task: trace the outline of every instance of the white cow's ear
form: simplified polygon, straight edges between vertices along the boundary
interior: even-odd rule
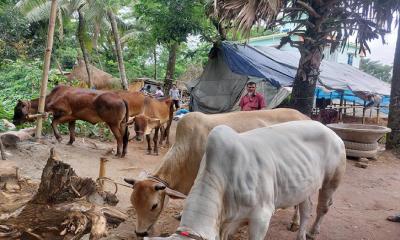
[[[166,193],[170,198],[175,199],[186,199],[186,195],[184,194],[169,188],[166,188]]]
[[[124,181],[127,183],[132,185],[132,189],[133,188],[136,182],[136,180],[135,179],[125,178],[124,177]]]

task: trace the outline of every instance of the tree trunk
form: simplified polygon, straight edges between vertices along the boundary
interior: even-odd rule
[[[90,239],[98,239],[104,236],[107,232],[107,225],[119,224],[127,219],[127,216],[113,207],[118,201],[114,195],[100,191],[95,181],[89,178],[81,178],[77,176],[72,168],[67,164],[62,162],[52,149],[51,149],[49,158],[41,176],[41,180],[38,191],[35,195],[14,218],[5,219],[0,227],[1,230],[5,229],[9,231],[8,239],[79,239],[85,234],[90,233]],[[112,204],[112,206],[108,206],[104,204]],[[17,238],[19,234],[21,238]]]
[[[398,26],[398,32],[396,48],[393,69],[393,73],[391,85],[391,90],[389,110],[388,123],[388,127],[392,129],[392,132],[388,136],[386,144],[386,148],[400,150],[400,26]]]
[[[114,13],[110,10],[108,10],[107,13],[109,20],[111,24],[116,50],[117,58],[119,69],[121,81],[122,88],[125,90],[128,90],[128,84],[126,76],[124,63],[120,39],[116,21]]]
[[[49,21],[47,41],[47,46],[45,52],[43,71],[43,75],[42,76],[40,93],[39,98],[38,113],[43,113],[45,106],[45,101],[47,89],[48,77],[51,61],[51,56],[53,44],[54,31],[57,12],[57,0],[51,0],[51,8]],[[36,137],[38,140],[41,136],[43,118],[38,116],[37,120]]]
[[[88,83],[89,88],[93,88],[92,79],[90,68],[89,58],[88,55],[89,55],[87,50],[85,44],[84,38],[85,24],[83,16],[81,9],[83,6],[82,4],[78,9],[78,26],[77,35],[79,42],[80,46],[83,56],[85,64],[86,71],[88,76]]]
[[[177,51],[179,44],[175,42],[170,47],[166,73],[164,91],[165,89],[165,93],[169,93],[170,88],[171,90],[173,80],[174,78],[176,61],[176,57]]]
[[[156,45],[153,52],[154,60],[154,80],[157,80],[157,54],[156,50],[157,46]]]
[[[301,54],[299,65],[295,79],[292,92],[290,106],[308,116],[311,116],[315,91],[316,84],[319,76],[319,69],[322,59],[323,50],[323,46],[316,47],[314,46],[307,48],[305,43],[306,50],[300,50]]]

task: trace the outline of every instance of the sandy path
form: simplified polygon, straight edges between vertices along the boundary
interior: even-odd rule
[[[348,240],[352,239],[367,240],[400,240],[400,223],[392,223],[385,220],[387,216],[400,211],[400,160],[388,152],[384,152],[377,161],[371,162],[367,169],[353,167],[354,161],[348,160],[348,166],[344,181],[334,196],[334,203],[323,223],[318,239],[329,240]],[[26,142],[21,144],[18,150],[7,150],[10,154],[9,159],[21,167],[21,174],[36,180],[40,179],[41,171],[48,157],[50,148],[54,146],[61,156],[62,160],[72,165],[78,175],[96,178],[98,175],[99,159],[104,153],[106,148],[115,147],[113,143],[107,143],[79,138],[73,146],[66,146],[67,136],[62,144],[56,143],[53,136],[44,140],[44,144]],[[129,147],[129,152],[127,157],[123,159],[117,159],[110,156],[107,165],[107,176],[119,182],[123,182],[123,177],[135,177],[143,170],[152,171],[160,162],[167,149],[161,149],[159,156],[150,156],[145,154],[146,147],[145,143],[130,142]],[[112,231],[108,239],[135,239],[134,233],[134,212],[130,210],[129,198],[131,190],[120,186],[118,193],[119,202],[118,207],[122,210],[131,213],[132,218],[117,229]],[[274,239],[278,240],[295,239],[295,233],[288,232],[286,228],[292,214],[292,209],[278,211],[274,216],[266,239]],[[182,201],[171,201],[169,206],[164,212],[155,227],[153,234],[157,235],[167,233],[173,233],[179,222],[172,217],[182,209]],[[242,228],[234,239],[247,239],[246,228]],[[95,143],[102,149],[95,149],[91,142]],[[171,132],[175,132],[173,127]]]

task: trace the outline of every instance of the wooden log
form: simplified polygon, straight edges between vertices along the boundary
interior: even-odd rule
[[[24,207],[22,211],[14,218],[7,219],[5,222],[0,220],[0,228],[8,228],[11,233],[7,239],[18,239],[13,237],[16,230],[20,239],[80,239],[83,235],[90,234],[90,239],[99,239],[107,234],[107,229],[113,226],[116,226],[127,219],[126,215],[115,208],[111,206],[107,205],[107,199],[101,200],[103,195],[110,195],[100,191],[95,182],[89,178],[81,178],[77,176],[72,168],[67,164],[62,162],[52,148],[50,156],[42,173],[41,182],[37,193]]]
[[[18,131],[9,131],[1,134],[0,137],[3,144],[6,147],[16,148],[17,147],[17,143],[32,138],[33,135],[35,131],[35,128],[28,128],[26,129],[22,129]]]

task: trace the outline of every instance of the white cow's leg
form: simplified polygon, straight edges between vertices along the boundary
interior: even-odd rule
[[[297,204],[294,208],[294,214],[292,218],[292,220],[288,227],[288,230],[294,232],[298,231],[300,223],[299,214],[299,207]]]
[[[323,187],[320,191],[319,193],[317,209],[317,216],[313,225],[308,235],[309,240],[310,239],[314,239],[316,235],[320,232],[320,226],[323,219],[323,218],[328,211],[330,205],[332,205],[332,196],[335,189],[331,188],[325,188]]]
[[[265,238],[269,225],[271,217],[272,217],[272,208],[270,209],[266,209],[260,210],[256,213],[253,214],[254,218],[250,219],[249,224],[249,240],[261,240]]]
[[[299,231],[297,236],[297,240],[306,240],[307,224],[311,214],[312,208],[312,202],[309,196],[305,201],[299,204],[298,209],[299,207],[300,220],[300,224]]]

